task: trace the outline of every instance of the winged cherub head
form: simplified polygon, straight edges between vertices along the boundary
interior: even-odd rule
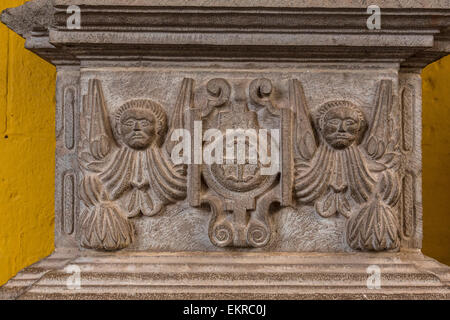
[[[160,147],[167,129],[167,118],[165,112],[161,106],[149,100],[132,100],[122,105],[116,113],[116,131],[118,135],[125,144],[132,149],[141,150],[145,149],[154,144]]]
[[[359,144],[366,129],[367,123],[362,112],[361,112],[357,106],[348,101],[333,101],[320,106],[317,118],[319,128],[322,135],[326,142],[332,147],[336,149],[344,149],[356,143]]]

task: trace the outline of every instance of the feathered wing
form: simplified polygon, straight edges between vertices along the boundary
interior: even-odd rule
[[[289,97],[291,109],[296,113],[296,126],[294,139],[295,141],[295,146],[294,148],[296,156],[307,162],[312,159],[317,149],[318,144],[316,138],[312,125],[311,119],[307,105],[305,96],[302,85],[296,78],[289,81]]]
[[[84,97],[83,117],[87,117],[86,113],[90,113],[90,124],[88,133],[82,127],[81,153],[79,158],[81,166],[93,174],[86,174],[80,185],[80,197],[87,206],[80,217],[81,231],[81,243],[83,247],[99,250],[118,250],[127,247],[133,241],[134,229],[117,204],[111,201],[111,197],[97,174],[102,173],[108,166],[108,161],[119,149],[113,135],[109,119],[100,81],[96,79],[89,80],[88,95]]]
[[[393,157],[392,152],[394,152],[398,143],[398,134],[395,128],[395,119],[391,116],[393,103],[392,84],[392,80],[382,80],[377,90],[373,114],[373,118],[371,123],[371,127],[366,136],[363,142],[363,145],[366,150],[368,155],[373,159],[379,161],[384,162],[391,159],[385,159],[385,157],[389,158]]]
[[[392,80],[382,80],[376,94],[376,101],[371,128],[363,143],[368,155],[374,160],[372,167],[372,172],[378,172],[377,186],[372,195],[356,214],[350,218],[347,227],[347,243],[354,249],[368,251],[378,251],[396,249],[399,245],[399,219],[396,207],[400,194],[399,178],[396,171],[399,158],[397,150],[399,137],[392,113]]]
[[[289,97],[290,107],[296,114],[296,120],[294,132],[295,176],[294,186],[296,198],[303,203],[308,203],[317,199],[326,189],[329,178],[326,174],[330,168],[328,169],[330,153],[325,147],[319,148],[312,124],[312,120],[310,115],[302,85],[296,78],[289,81]]]
[[[98,173],[103,171],[107,165],[109,158],[119,149],[114,137],[108,115],[100,80],[96,79],[90,79],[88,85],[88,94],[83,97],[83,105],[81,117],[89,120],[89,125],[81,126],[80,152],[79,157],[80,165],[89,172]]]
[[[106,105],[100,81],[96,79],[89,80],[88,102],[88,110],[91,110],[91,117],[89,135],[89,146],[91,153],[95,159],[100,160],[106,157],[117,145],[113,135],[110,122],[108,116]]]
[[[170,155],[174,147],[178,142],[176,141],[172,141],[171,138],[174,131],[178,129],[184,129],[185,125],[184,112],[190,108],[193,103],[193,79],[187,78],[183,78],[182,84],[171,119],[168,133],[163,144],[164,148],[167,152]]]
[[[113,200],[105,190],[104,185],[97,175],[101,175],[108,170],[111,156],[119,149],[113,135],[108,115],[100,80],[96,79],[90,79],[88,85],[88,93],[84,98],[84,104],[82,117],[89,119],[89,125],[82,126],[81,141],[80,149],[81,149],[79,160],[81,165],[87,172],[80,186],[80,197],[84,200],[86,205],[93,206],[105,201]],[[122,163],[119,161],[114,161],[113,163]],[[123,155],[119,154],[119,157]]]
[[[376,192],[385,203],[389,206],[395,205],[399,196],[398,178],[397,174],[400,161],[399,144],[399,129],[396,123],[396,117],[393,109],[392,80],[382,80],[377,91],[373,119],[370,130],[363,143],[368,155],[374,160],[369,166],[370,170],[375,173],[379,172],[379,178],[377,179],[378,185]]]

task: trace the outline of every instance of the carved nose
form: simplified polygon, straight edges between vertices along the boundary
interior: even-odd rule
[[[344,128],[343,122],[341,122],[338,127],[338,132],[346,132]]]

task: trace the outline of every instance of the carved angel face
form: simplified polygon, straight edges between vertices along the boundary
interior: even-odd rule
[[[131,148],[140,150],[149,147],[154,141],[156,137],[156,121],[154,116],[149,110],[141,109],[128,109],[122,113],[120,118],[119,129],[123,142]]]
[[[325,140],[329,145],[336,149],[344,149],[350,146],[359,139],[361,131],[361,122],[357,111],[348,107],[342,107],[338,108],[332,108],[324,115],[322,132]]]

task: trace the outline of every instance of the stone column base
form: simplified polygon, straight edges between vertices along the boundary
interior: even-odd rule
[[[179,299],[192,299],[450,299],[450,268],[416,251],[393,253],[363,254],[295,253],[166,253],[124,252],[111,254],[62,250],[57,250],[53,255],[25,269],[0,289],[0,298],[5,299]],[[369,289],[367,285],[370,274],[367,270],[369,266],[378,266],[381,273],[380,289]],[[70,271],[80,270],[80,289],[73,289],[75,275],[66,271],[68,266],[72,266]]]

